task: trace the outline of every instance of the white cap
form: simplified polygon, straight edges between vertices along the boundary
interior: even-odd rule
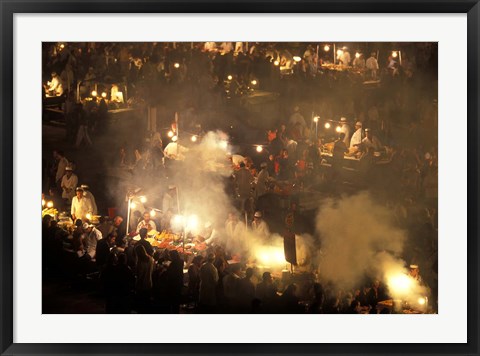
[[[136,241],[140,241],[141,239],[139,235],[138,234],[132,238],[134,239],[132,240]]]
[[[411,268],[409,269],[418,269],[419,268],[418,265],[411,264],[409,267]]]
[[[355,125],[358,126],[362,127],[362,122],[358,121],[357,121]]]
[[[87,223],[83,223],[82,226],[83,229],[86,229],[90,227],[91,226]]]
[[[256,211],[254,215],[254,217],[261,218],[262,217],[262,213],[260,211]]]
[[[348,120],[344,117],[341,117],[340,121],[342,122],[346,122]]]
[[[80,187],[83,189],[89,189],[89,186],[84,184],[83,183]]]
[[[64,169],[67,171],[73,171],[73,168],[70,166],[68,166]]]

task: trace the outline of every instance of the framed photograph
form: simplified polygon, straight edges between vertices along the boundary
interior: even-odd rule
[[[2,151],[1,354],[341,354],[478,354],[478,164],[479,6],[477,1],[316,2],[137,2],[1,1],[2,29],[1,64]]]

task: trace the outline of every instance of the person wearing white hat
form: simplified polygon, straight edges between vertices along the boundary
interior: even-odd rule
[[[357,121],[355,125],[355,129],[356,129],[351,138],[349,147],[352,148],[357,146],[361,144],[362,140],[364,137],[364,135],[362,127],[362,122],[358,121]]]
[[[83,190],[84,197],[90,200],[91,207],[92,209],[92,213],[93,215],[97,215],[98,211],[96,203],[95,198],[91,192],[90,193],[89,186],[87,185],[83,184],[80,186]]]
[[[85,220],[87,214],[92,212],[91,204],[89,199],[85,198],[83,194],[84,192],[82,188],[76,188],[76,196],[73,197],[71,205],[71,214],[73,221],[78,219]]]
[[[72,199],[75,195],[76,194],[75,190],[77,186],[78,182],[78,178],[73,172],[73,170],[71,166],[67,166],[65,169],[65,174],[62,178],[61,182],[62,194],[62,198],[65,199],[70,203]]]
[[[85,232],[84,231],[83,243],[86,253],[93,259],[95,259],[97,242],[102,239],[102,233],[91,224],[84,223],[83,225]]]
[[[263,220],[263,216],[262,212],[258,211],[257,210],[254,214],[254,219],[251,226],[255,234],[264,238],[268,238],[270,236],[270,232],[267,223]]]
[[[417,282],[420,284],[423,283],[422,277],[421,277],[418,265],[411,264],[409,267],[410,268],[409,275],[412,278]]]

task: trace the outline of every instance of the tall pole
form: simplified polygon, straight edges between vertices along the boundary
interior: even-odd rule
[[[128,197],[127,217],[127,223],[126,230],[126,234],[128,237],[129,229],[130,218],[131,208],[131,201],[132,199],[130,195]]]
[[[333,47],[333,56],[334,62],[332,63],[336,64],[336,45],[334,42]]]

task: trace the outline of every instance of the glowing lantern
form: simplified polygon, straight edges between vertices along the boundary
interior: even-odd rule
[[[94,89],[91,93],[92,98],[93,97],[96,97],[97,95],[97,93]]]
[[[256,151],[259,153],[261,153],[263,151],[263,147],[259,145],[256,147]]]

